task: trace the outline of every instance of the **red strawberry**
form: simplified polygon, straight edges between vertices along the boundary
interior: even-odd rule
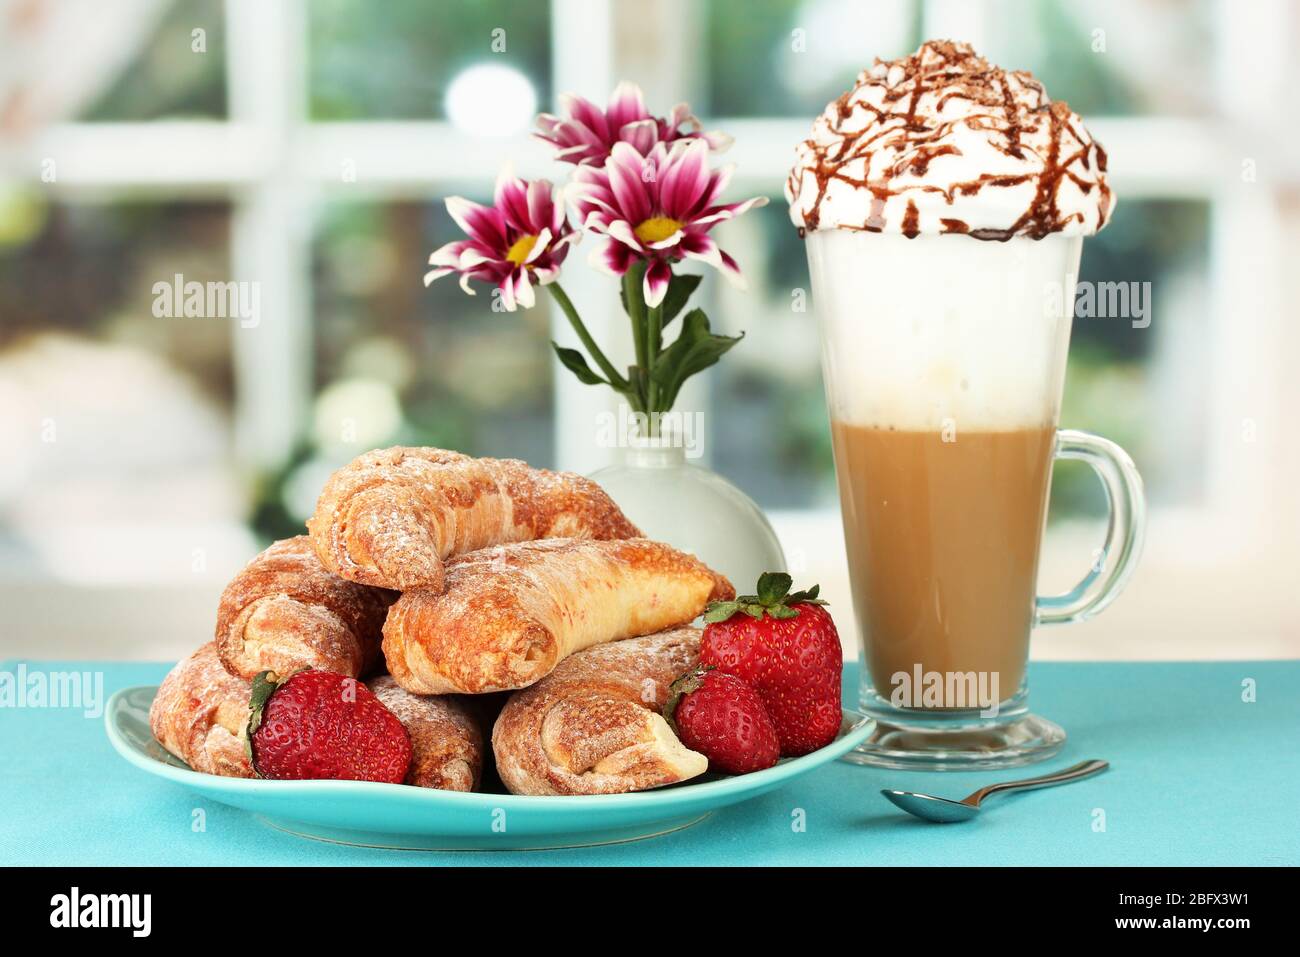
[[[780,755],[777,733],[771,719],[754,689],[737,677],[711,668],[697,667],[678,678],[671,687],[663,713],[685,746],[706,756],[711,768],[733,774],[743,774],[774,766]]]
[[[803,755],[828,744],[836,738],[841,722],[841,685],[842,651],[835,624],[818,596],[819,586],[790,595],[791,577],[783,573],[766,573],[759,578],[756,595],[711,604],[706,612],[699,662],[741,677],[757,691],[776,727],[784,757]]]
[[[280,681],[272,672],[261,672],[253,681],[248,738],[249,757],[259,777],[274,779],[336,779],[402,783],[406,778],[412,755],[411,739],[402,724],[365,685],[350,677],[325,671],[304,670]]]

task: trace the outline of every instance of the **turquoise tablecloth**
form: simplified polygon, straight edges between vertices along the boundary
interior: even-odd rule
[[[1038,768],[1059,768],[1093,756],[1108,759],[1114,768],[1098,778],[1053,790],[1004,797],[976,822],[950,826],[929,825],[904,817],[878,795],[881,787],[924,789],[959,798],[985,782],[1023,776],[1024,769],[998,773],[933,775],[832,764],[765,798],[727,809],[682,832],[635,843],[578,850],[455,854],[357,849],[302,840],[271,829],[243,811],[209,806],[206,832],[192,834],[169,823],[188,818],[193,802],[185,790],[139,772],[112,752],[100,718],[88,718],[79,710],[0,706],[0,864],[91,865],[457,864],[466,865],[597,864],[889,864],[1300,865],[1300,662],[1034,664],[1030,673],[1034,710],[1061,723],[1070,734],[1064,753]],[[157,683],[168,669],[164,665],[28,662],[28,669],[103,671],[105,697],[122,686]],[[795,832],[790,825],[792,808],[806,810],[806,832]],[[1256,701],[1243,702],[1243,682],[1253,679]]]

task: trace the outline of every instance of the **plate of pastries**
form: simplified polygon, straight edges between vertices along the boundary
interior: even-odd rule
[[[172,669],[160,686],[122,689],[105,710],[109,738],[123,758],[152,774],[260,816],[270,825],[302,836],[368,846],[431,849],[515,849],[615,842],[666,833],[696,823],[716,809],[760,795],[849,752],[871,732],[866,717],[840,707],[842,656],[832,617],[815,589],[794,592],[785,573],[764,574],[751,595],[738,595],[732,583],[694,556],[643,536],[597,483],[574,474],[536,469],[519,460],[478,458],[447,450],[397,447],[364,453],[329,477],[303,535],[272,543],[229,582],[220,598],[213,637]]]

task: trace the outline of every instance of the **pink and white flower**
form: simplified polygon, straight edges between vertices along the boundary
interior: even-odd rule
[[[582,165],[575,170],[571,190],[584,229],[610,237],[604,248],[593,251],[592,264],[616,276],[622,276],[636,259],[648,262],[643,284],[644,299],[651,308],[662,303],[672,276],[671,264],[684,258],[701,261],[720,270],[733,283],[744,285],[737,263],[708,234],[712,227],[768,202],[763,196],[725,205],[716,202],[730,179],[733,166],[712,170],[707,165],[709,143],[697,137],[668,144],[656,143],[644,157],[628,142],[617,142],[602,167]]]
[[[425,286],[452,272],[459,272],[461,289],[472,296],[476,292],[468,285],[470,279],[493,283],[501,290],[502,302],[509,312],[520,306],[530,309],[535,303],[534,282],[543,286],[555,280],[570,245],[580,237],[568,224],[562,193],[547,180],[524,181],[506,171],[497,180],[492,206],[484,206],[456,196],[446,199],[447,211],[469,238],[442,245],[429,256],[429,265],[436,267],[424,275]]]
[[[653,117],[646,109],[640,87],[624,81],[612,92],[608,107],[604,111],[587,99],[569,93],[561,97],[567,116],[563,118],[544,113],[539,115],[537,122],[540,130],[533,135],[557,147],[557,159],[578,165],[603,165],[617,142],[627,143],[642,155],[648,155],[656,143],[671,143],[684,139],[701,139],[715,150],[724,150],[732,143],[732,138],[722,133],[701,131],[700,122],[685,103],[677,105],[666,118]]]

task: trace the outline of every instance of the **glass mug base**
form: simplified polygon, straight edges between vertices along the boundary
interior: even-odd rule
[[[896,709],[869,688],[862,688],[860,708],[874,720],[873,732],[860,747],[841,759],[851,763],[904,770],[965,771],[1015,767],[1040,761],[1059,753],[1066,739],[1066,732],[1053,722],[1027,712],[1027,692],[1023,688],[1012,698],[1000,705],[996,716],[984,717],[977,711]]]

